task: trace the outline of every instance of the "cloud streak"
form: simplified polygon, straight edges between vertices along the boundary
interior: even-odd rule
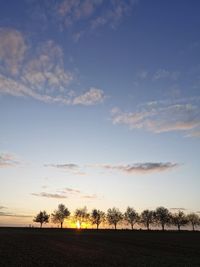
[[[74,194],[80,194],[81,192],[81,191],[77,189],[69,188],[68,187],[64,189],[64,192],[66,192]]]
[[[63,199],[67,198],[67,196],[62,194],[52,193],[41,192],[39,193],[31,193],[31,195],[39,197],[51,198],[56,199]]]
[[[0,217],[9,217],[24,218],[31,218],[34,216],[29,215],[17,214],[6,212],[0,212]]]
[[[150,132],[159,133],[175,131],[185,131],[186,133],[194,131],[193,135],[195,136],[195,130],[198,137],[198,131],[200,127],[200,112],[199,101],[200,100],[196,99],[196,104],[195,101],[184,103],[169,103],[160,101],[148,103],[139,108],[133,112],[123,112],[117,108],[112,109],[112,120],[113,124],[122,124],[129,126],[130,129],[143,129]]]
[[[68,171],[74,174],[74,175],[78,175],[82,176],[86,175],[86,173],[82,171],[80,166],[76,164],[72,163],[66,163],[62,164],[44,164],[44,167],[51,167],[66,171]]]
[[[82,198],[85,199],[92,200],[93,199],[97,199],[98,198],[97,195],[93,194],[91,195],[83,195]]]
[[[72,163],[67,163],[65,164],[46,164],[43,166],[48,167],[52,167],[60,169],[71,170],[77,169],[80,167],[76,164]]]
[[[144,163],[139,163],[124,165],[107,165],[109,164],[100,165],[100,167],[101,167],[108,170],[115,170],[123,172],[127,174],[144,174],[160,172],[167,171],[175,168],[179,166],[179,164],[175,163],[168,162],[166,163],[157,163],[148,162]]]

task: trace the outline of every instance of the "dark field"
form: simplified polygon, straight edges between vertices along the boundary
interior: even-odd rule
[[[148,232],[144,231],[100,230],[87,230],[45,229],[5,228],[0,228],[0,266],[10,267],[15,266],[78,266],[82,267],[97,266],[108,266],[106,267],[118,266],[200,266],[200,232],[164,232],[153,231]]]

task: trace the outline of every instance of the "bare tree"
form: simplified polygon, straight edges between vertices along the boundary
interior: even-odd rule
[[[127,209],[125,213],[124,212],[124,217],[125,221],[127,221],[131,226],[132,231],[133,229],[133,227],[135,223],[139,221],[139,217],[138,213],[133,209],[135,208],[127,207]]]
[[[150,230],[150,223],[151,225],[154,221],[154,212],[150,210],[146,209],[148,210],[145,210],[141,213],[140,218],[140,223],[141,223],[148,229],[146,230]]]
[[[105,220],[105,213],[102,211],[95,209],[93,209],[91,213],[91,223],[96,225],[97,230],[98,229],[100,224]]]
[[[185,216],[184,212],[180,211],[177,212],[179,213],[172,214],[171,218],[172,222],[173,225],[174,223],[175,227],[176,225],[179,231],[180,231],[182,225],[183,226],[188,224],[188,221],[186,215]]]
[[[42,228],[43,223],[48,223],[49,221],[50,214],[49,216],[46,212],[47,211],[40,211],[33,220],[35,222],[40,223],[40,227]]]
[[[90,216],[88,212],[87,211],[87,207],[83,207],[85,208],[80,208],[75,210],[74,217],[75,220],[79,223],[80,227],[81,229],[81,227],[83,223],[83,222],[87,222],[88,221]]]
[[[110,209],[108,209],[107,214],[107,220],[110,225],[114,225],[115,231],[117,227],[117,225],[118,223],[123,220],[123,214],[118,210],[120,209],[114,208]]]
[[[196,226],[200,225],[200,217],[195,213],[191,213],[187,215],[188,222],[192,225],[192,228],[194,232]]]
[[[63,226],[63,223],[65,219],[69,217],[70,213],[71,212],[67,209],[69,208],[66,208],[64,204],[59,204],[58,207],[58,209],[53,212],[51,216],[52,216],[52,221],[55,223],[60,223],[62,229]]]
[[[165,230],[165,226],[169,224],[170,224],[171,219],[171,215],[167,208],[163,207],[159,207],[155,210],[154,214],[154,218],[155,222],[161,225],[163,231]]]

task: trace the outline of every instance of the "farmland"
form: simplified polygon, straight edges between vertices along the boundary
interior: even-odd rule
[[[110,267],[115,266],[200,266],[200,232],[196,232],[182,231],[184,232],[168,231],[164,232],[158,231],[138,231],[120,230],[116,231],[112,230],[83,230],[61,229],[4,228],[0,228],[0,266],[55,266],[85,267],[100,266]]]

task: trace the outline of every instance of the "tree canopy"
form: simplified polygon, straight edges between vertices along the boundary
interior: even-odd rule
[[[50,214],[49,216],[46,211],[40,211],[33,220],[35,222],[40,223],[40,227],[42,228],[42,226],[44,223],[48,223],[49,221]]]
[[[53,212],[51,216],[52,216],[52,221],[55,223],[60,223],[61,228],[63,227],[63,223],[65,219],[69,217],[70,213],[71,212],[67,209],[69,208],[66,208],[64,204],[59,204],[58,207],[58,209]]]
[[[107,220],[110,225],[114,225],[115,231],[117,227],[117,225],[118,223],[123,220],[123,214],[118,210],[120,209],[118,209],[114,207],[115,208],[109,209],[108,208],[107,215]]]

